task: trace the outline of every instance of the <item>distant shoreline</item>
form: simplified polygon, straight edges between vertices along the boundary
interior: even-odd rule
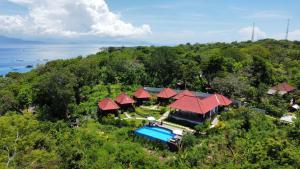
[[[23,73],[28,72],[35,68],[37,65],[46,63],[53,60],[64,59],[68,59],[75,58],[79,56],[87,56],[91,54],[94,54],[100,51],[103,46],[96,44],[83,45],[81,44],[57,44],[53,45],[45,44],[13,44],[15,45],[9,44],[1,45],[0,50],[0,76],[4,76],[10,72],[16,72]]]

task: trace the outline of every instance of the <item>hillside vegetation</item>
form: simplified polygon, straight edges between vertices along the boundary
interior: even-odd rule
[[[289,103],[292,98],[300,105],[300,94],[299,90],[284,96],[267,96],[267,90],[272,86],[282,82],[287,82],[300,89],[300,42],[278,41],[268,39],[255,42],[200,44],[188,44],[171,47],[125,47],[117,48],[111,47],[103,51],[84,58],[78,57],[73,59],[52,61],[40,66],[28,73],[11,73],[4,77],[0,77],[0,168],[136,168],[293,168],[300,168],[300,118],[299,112],[295,112],[297,119],[294,124],[283,124],[277,119],[289,111]],[[178,152],[170,152],[164,145],[136,138],[133,134],[134,129],[146,122],[131,120],[126,121],[116,120],[111,116],[100,119],[97,110],[97,102],[106,97],[114,98],[121,92],[125,92],[130,95],[140,86],[163,87],[168,87],[213,93],[217,92],[229,97],[246,103],[246,107],[232,108],[227,112],[222,113],[219,125],[213,129],[198,127],[199,133],[195,135],[186,135],[183,140],[183,149]],[[248,107],[254,107],[266,110],[266,114],[259,113]]]

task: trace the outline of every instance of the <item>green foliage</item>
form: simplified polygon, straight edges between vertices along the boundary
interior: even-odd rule
[[[0,91],[0,115],[2,115],[9,111],[19,111],[18,106],[18,102],[14,95],[11,91],[7,90],[3,90],[5,91]]]
[[[196,144],[197,140],[195,136],[192,134],[187,134],[183,136],[181,144],[182,144],[182,148],[185,149],[191,148],[192,147]]]
[[[41,107],[46,114],[50,117],[57,118],[67,118],[68,116],[68,104],[72,102],[74,99],[75,95],[74,90],[75,85],[76,87],[76,81],[74,75],[70,73],[67,71],[56,71],[52,73],[50,73],[40,77],[34,85],[33,84],[34,92],[33,103]]]
[[[252,84],[256,87],[258,87],[260,83],[271,84],[273,83],[273,73],[272,66],[267,60],[262,57],[256,56],[254,56],[253,59],[252,64],[250,68],[250,77],[252,80]]]

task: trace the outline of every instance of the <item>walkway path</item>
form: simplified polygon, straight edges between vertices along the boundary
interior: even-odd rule
[[[164,113],[158,120],[159,122],[163,121],[168,118],[168,117],[170,113],[170,111],[168,111]]]
[[[124,116],[125,115],[127,119],[131,119],[132,117],[126,112],[124,112]]]
[[[182,129],[190,133],[194,133],[196,131],[192,129],[191,128],[176,124],[169,122],[164,121],[163,124],[163,126],[167,126],[171,128],[174,127],[172,128],[177,128]]]
[[[140,106],[141,108],[150,110],[154,110],[159,111],[159,109],[160,111],[159,106],[155,105],[153,106]]]

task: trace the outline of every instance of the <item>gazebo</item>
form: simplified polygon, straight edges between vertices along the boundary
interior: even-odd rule
[[[107,98],[106,98],[102,100],[98,103],[98,107],[102,115],[106,115],[111,113],[117,115],[118,112],[117,112],[120,107],[111,99]]]
[[[295,90],[296,88],[292,86],[286,82],[282,83],[281,83],[269,89],[267,93],[270,95],[273,95],[277,93],[281,95],[283,95],[291,92]]]
[[[179,93],[175,96],[173,98],[177,100],[185,96],[187,96],[196,97],[195,93],[192,93],[194,92],[187,90],[185,90]]]
[[[135,102],[133,99],[126,94],[125,93],[121,93],[115,100],[118,105],[123,109],[126,109],[133,108],[133,105]]]
[[[151,96],[144,88],[140,88],[134,93],[134,97],[135,99],[137,104],[140,105],[144,103],[142,102],[148,101],[150,101],[148,100],[152,97]]]
[[[161,92],[157,94],[158,101],[161,102],[166,102],[168,101],[177,94],[177,92],[170,88],[164,88]]]

